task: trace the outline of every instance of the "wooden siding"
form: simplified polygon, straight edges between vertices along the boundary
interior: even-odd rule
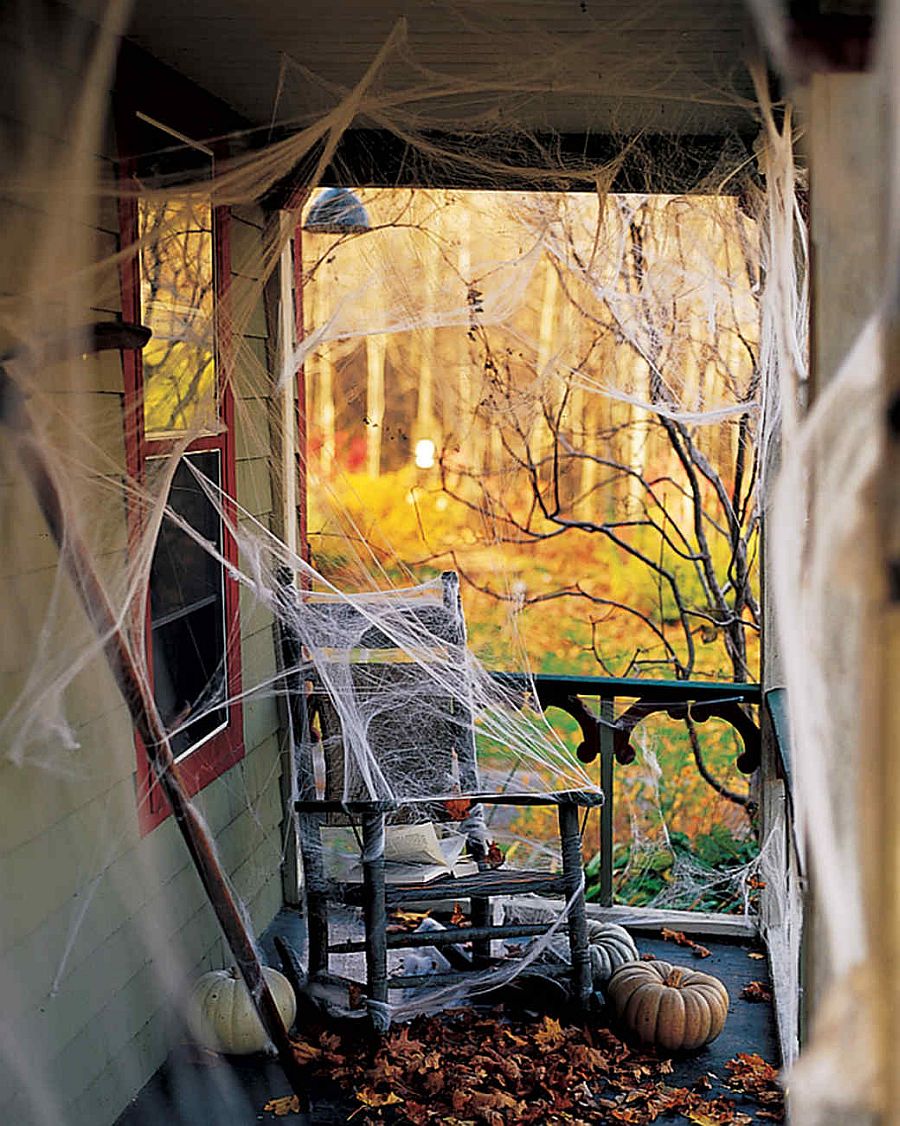
[[[139,830],[135,793],[136,756],[131,722],[103,661],[94,659],[76,677],[66,692],[66,711],[79,746],[67,751],[50,738],[19,766],[0,756],[0,996],[0,1120],[21,1126],[53,1120],[72,1126],[104,1126],[115,1118],[162,1062],[180,1032],[169,998],[184,995],[185,984],[203,970],[230,962],[212,913],[171,819],[143,838]],[[245,759],[202,791],[197,801],[216,838],[223,861],[257,928],[263,928],[280,908],[281,807],[278,714],[274,699],[252,699],[244,710]],[[56,552],[27,488],[8,458],[0,458],[0,716],[6,713],[26,681],[46,607],[56,581]],[[122,437],[123,378],[119,357],[109,354],[91,362],[91,389],[70,400],[88,439],[98,438],[97,450],[80,449],[96,474],[124,464]],[[258,409],[237,412],[238,501],[268,522],[273,493],[258,436],[242,429],[249,418],[254,432],[267,407],[262,399]],[[0,226],[4,230],[0,293],[15,292],[42,216],[38,207],[24,209],[0,198]],[[243,598],[241,644],[246,683],[266,678],[275,668],[272,618]],[[123,505],[109,507],[107,572],[120,567],[126,540]],[[67,584],[62,582],[63,619],[88,640],[90,632]],[[115,249],[115,225],[107,204],[96,216],[97,243],[104,253]],[[248,329],[252,354],[266,360],[266,321],[260,309]],[[260,234],[262,217],[245,215],[233,222],[244,249]],[[0,71],[16,64],[15,45],[0,39]],[[96,303],[108,315],[118,310],[107,286]],[[240,363],[235,378],[241,394]],[[258,371],[253,394],[260,395]]]

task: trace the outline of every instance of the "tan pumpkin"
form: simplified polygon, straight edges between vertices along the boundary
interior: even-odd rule
[[[651,1044],[667,1051],[694,1050],[714,1040],[722,1032],[728,1012],[729,996],[723,983],[711,975],[657,961],[624,964],[613,974],[606,992],[624,1028],[643,1044]]]
[[[204,974],[194,986],[191,994],[189,1016],[193,1034],[200,1043],[213,1050],[227,1054],[242,1055],[265,1050],[270,1041],[253,1006],[246,986],[235,969],[214,971]],[[285,1025],[289,1030],[296,1016],[296,999],[289,981],[276,970],[266,967],[263,971]]]

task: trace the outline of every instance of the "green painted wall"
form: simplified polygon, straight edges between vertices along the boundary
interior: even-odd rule
[[[37,740],[21,764],[8,760],[9,745],[0,748],[0,1120],[19,1126],[49,1122],[75,1126],[107,1126],[158,1067],[181,1034],[171,999],[184,995],[186,984],[202,970],[230,963],[216,925],[171,819],[142,838],[136,806],[136,757],[131,723],[102,659],[93,656],[65,691],[64,710],[78,744],[66,750],[52,730]],[[281,820],[278,712],[273,698],[248,701],[244,709],[246,758],[204,790],[197,800],[215,836],[222,861],[258,930],[269,922],[281,904]],[[25,685],[39,647],[39,632],[52,599],[59,599],[58,626],[67,638],[90,639],[90,631],[67,583],[56,574],[56,552],[8,448],[0,456],[0,716],[5,715]],[[73,397],[60,388],[58,427],[67,416],[73,420],[72,446],[81,461],[96,459],[98,472],[123,465],[122,421],[123,387],[119,356],[108,355],[91,362],[90,392]],[[268,404],[262,399],[237,414],[238,501],[267,521],[272,507],[272,493],[260,438]],[[24,209],[0,198],[0,295],[15,292],[27,250],[42,222],[40,208]],[[247,680],[263,680],[276,667],[271,617],[242,598],[242,658]],[[101,535],[106,547],[102,565],[109,576],[120,573],[126,539],[122,497],[107,491],[96,512],[84,513],[88,536]],[[97,210],[92,227],[103,253],[116,247],[115,208],[105,204]],[[260,237],[261,217],[249,210],[234,220],[234,241],[245,247]],[[264,361],[267,324],[261,307],[249,322],[247,344]],[[99,316],[116,314],[116,286],[107,280],[96,302]],[[13,64],[10,44],[1,44],[0,67]]]

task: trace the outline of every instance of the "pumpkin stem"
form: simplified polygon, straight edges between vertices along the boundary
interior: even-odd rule
[[[664,985],[670,987],[677,988],[680,986],[684,976],[684,970],[678,967],[673,967],[664,980]]]

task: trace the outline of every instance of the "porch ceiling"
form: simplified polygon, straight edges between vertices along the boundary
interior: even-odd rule
[[[486,75],[517,81],[526,73],[566,89],[519,97],[515,104],[516,119],[530,129],[574,133],[683,132],[706,135],[748,130],[748,113],[734,99],[753,100],[745,62],[751,38],[741,0],[663,0],[625,5],[616,0],[465,0],[455,4],[423,0],[219,0],[146,0],[135,5],[128,38],[224,101],[256,125],[270,124],[284,55],[316,74],[317,82],[291,67],[281,90],[277,118],[281,123],[319,114],[360,79],[402,14],[408,18],[408,59],[427,72],[483,83]],[[464,102],[458,97],[441,108],[456,125],[463,105],[474,121],[497,106],[497,97],[481,91]],[[384,71],[384,81],[398,90],[434,81],[402,60]],[[427,102],[430,123],[434,124],[435,103]]]

